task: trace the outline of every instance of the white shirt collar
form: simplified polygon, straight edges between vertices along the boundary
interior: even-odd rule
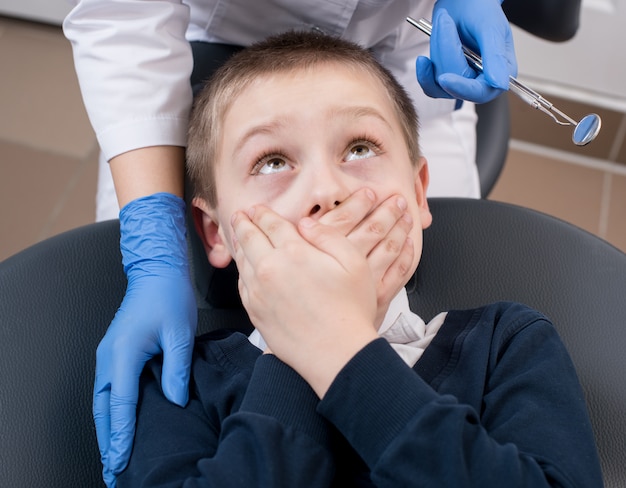
[[[447,312],[442,312],[436,316],[427,324],[416,314],[410,310],[406,291],[404,287],[391,302],[379,331],[379,335],[387,340],[395,351],[410,367],[414,366],[437,333],[445,319]],[[263,351],[267,346],[259,331],[255,329],[249,337],[250,342]]]
[[[391,302],[379,331],[379,335],[387,340],[396,352],[410,367],[414,366],[437,333],[445,319],[447,312],[440,313],[427,324],[416,314],[410,310],[406,291],[404,287]]]

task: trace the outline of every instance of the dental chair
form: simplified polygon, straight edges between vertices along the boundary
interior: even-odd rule
[[[407,286],[411,307],[426,320],[443,310],[476,306],[497,300],[521,301],[546,313],[553,321],[570,352],[584,388],[608,488],[626,486],[626,382],[623,377],[626,368],[626,254],[582,230],[548,216],[524,208],[484,200],[432,199],[433,226],[425,231],[423,262]],[[96,349],[124,295],[126,282],[120,266],[118,221],[109,221],[80,228],[43,241],[0,263],[0,486],[16,488],[103,487],[91,405]],[[213,270],[200,255],[192,263],[196,279],[203,277],[197,292],[199,324],[198,333],[242,323],[246,316],[238,299],[235,269]]]
[[[626,337],[626,256],[608,244],[572,226],[533,211],[493,202],[457,199],[435,199],[430,202],[435,221],[425,234],[423,263],[408,285],[410,304],[426,321],[440,310],[474,306],[497,300],[518,300],[545,312],[555,323],[573,357],[586,394],[608,488],[626,486],[626,384],[624,380]],[[0,486],[13,488],[102,487],[101,468],[91,410],[96,348],[123,298],[126,282],[120,263],[118,220],[85,226],[41,242],[0,263]],[[190,243],[198,308],[198,334],[240,323],[247,317],[238,300],[235,269],[214,270]],[[508,102],[505,96],[478,109],[478,160],[483,196],[487,196],[501,170],[508,147]],[[571,37],[578,26],[579,0],[529,0],[511,8],[517,0],[504,0],[511,21],[546,39],[558,32],[559,41]]]

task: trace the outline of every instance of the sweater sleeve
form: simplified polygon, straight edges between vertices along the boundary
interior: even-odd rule
[[[166,400],[157,384],[160,371],[154,371],[151,379],[144,384],[139,407],[135,445],[128,468],[118,477],[118,487],[205,487],[298,486],[325,487],[330,485],[334,472],[330,446],[328,424],[315,410],[319,400],[303,379],[273,355],[263,355],[257,359],[247,390],[241,395],[248,382],[243,373],[224,375],[219,371],[209,374],[193,375],[202,393],[193,396],[186,408],[177,407]]]
[[[384,340],[374,341],[357,354],[340,373],[317,409],[336,426],[369,466],[373,483],[378,487],[421,486],[541,487],[546,486],[580,487],[603,486],[593,436],[582,393],[572,364],[552,325],[536,316],[509,337],[500,336],[501,343],[487,346],[483,361],[471,357],[473,353],[481,357],[480,346],[473,352],[474,339],[470,333],[455,345],[463,353],[443,367],[444,379],[438,378],[437,391],[403,363]],[[476,407],[460,401],[453,392],[463,390],[466,381],[484,389]],[[483,343],[491,344],[496,341],[490,335]],[[479,327],[475,327],[475,334],[480,336]]]
[[[80,0],[64,21],[64,34],[72,42],[76,70],[85,106],[101,147],[107,160],[115,156],[133,149],[158,145],[185,146],[189,112],[192,100],[192,94],[189,79],[193,64],[190,44],[184,39],[189,20],[189,8],[179,0]]]

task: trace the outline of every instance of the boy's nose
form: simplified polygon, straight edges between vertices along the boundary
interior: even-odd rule
[[[315,204],[311,209],[309,213],[309,217],[316,218],[317,216],[317,218],[321,217],[324,213],[325,212],[321,212],[322,208],[319,204]],[[332,206],[333,208],[337,206],[342,202],[336,200]]]
[[[315,169],[311,168],[310,174],[307,175],[304,191],[308,194],[308,216],[312,218],[317,219],[339,204],[348,197],[351,192],[347,180],[348,176],[339,168],[331,164],[317,164]]]

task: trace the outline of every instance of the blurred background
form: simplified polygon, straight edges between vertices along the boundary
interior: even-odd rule
[[[626,45],[626,5],[624,0],[584,0],[580,28],[575,38],[564,43],[554,44],[534,38],[518,29],[514,30],[520,74],[518,78],[545,96],[559,108],[577,120],[587,113],[596,112],[602,117],[602,129],[597,139],[582,149],[571,144],[571,128],[563,128],[511,95],[511,139],[507,161],[502,174],[489,198],[533,208],[570,222],[608,241],[626,252],[626,58],[622,47]],[[61,21],[71,7],[65,0],[0,0],[0,260],[50,236],[94,221],[98,146],[83,106],[73,66],[71,48],[60,28]]]

